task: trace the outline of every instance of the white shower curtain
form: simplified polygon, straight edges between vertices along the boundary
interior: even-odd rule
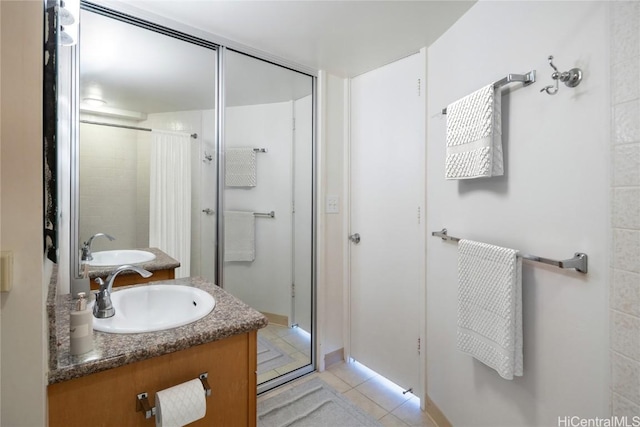
[[[163,251],[180,262],[181,266],[175,273],[175,278],[190,277],[191,223],[191,140],[189,135],[185,133],[162,131],[152,131],[150,175],[150,200],[149,243],[150,247],[156,247]]]

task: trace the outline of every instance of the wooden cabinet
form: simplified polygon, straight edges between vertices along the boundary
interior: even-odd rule
[[[189,425],[192,426],[219,426],[223,427],[244,426],[256,426],[256,373],[257,365],[256,330],[222,340],[196,346],[177,352],[160,356],[60,383],[53,384],[48,387],[49,417],[49,427],[96,426],[155,426],[155,418],[145,419],[142,412],[136,412],[136,394],[148,392],[150,405],[155,407],[155,392],[197,378],[200,373],[208,371],[208,381],[212,391],[211,396],[206,398],[207,408],[206,417]]]

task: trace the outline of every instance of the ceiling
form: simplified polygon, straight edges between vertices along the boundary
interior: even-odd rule
[[[351,77],[373,69],[415,52],[433,42],[474,3],[465,1],[298,1],[129,0],[125,3],[107,0],[97,3],[159,23],[178,22],[181,30],[195,28],[232,47],[243,46],[313,70],[323,70],[342,77]],[[108,102],[107,107],[146,113],[215,108],[215,51],[83,10],[80,39],[81,98],[98,97]],[[243,55],[230,52],[226,64],[226,97],[228,106],[278,102],[300,98],[311,93],[311,80],[308,76]]]
[[[431,44],[473,5],[474,1],[445,0],[441,1],[300,1],[190,0],[129,0],[126,4],[162,16],[314,69],[321,69],[342,77],[352,77],[403,57]]]

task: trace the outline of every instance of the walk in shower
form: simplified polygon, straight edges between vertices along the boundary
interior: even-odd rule
[[[314,297],[314,105],[315,77],[206,40],[151,23],[127,14],[83,1],[78,45],[60,53],[61,71],[69,70],[71,82],[77,82],[72,93],[72,115],[76,131],[72,143],[72,212],[70,262],[71,277],[80,277],[79,246],[96,233],[106,233],[116,240],[95,238],[92,251],[156,248],[181,263],[174,277],[200,276],[220,286],[269,317],[270,325],[258,333],[258,388],[262,391],[313,369]]]

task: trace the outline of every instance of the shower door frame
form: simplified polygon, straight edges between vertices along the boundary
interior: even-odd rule
[[[310,363],[302,367],[258,385],[257,394],[262,393],[294,379],[315,371],[318,364],[317,356],[318,334],[317,306],[318,224],[317,202],[318,186],[318,111],[317,70],[299,65],[237,43],[188,26],[123,3],[116,6],[108,3],[80,0],[80,9],[95,13],[152,31],[214,50],[217,57],[216,82],[216,156],[217,178],[216,213],[224,212],[224,173],[225,65],[225,56],[228,49],[253,57],[259,60],[309,76],[312,83],[312,155],[311,234],[311,340]],[[79,169],[77,165],[77,157],[79,142],[79,84],[80,73],[77,65],[79,61],[79,49],[74,48],[72,54],[75,67],[72,73],[73,82],[72,97],[76,102],[72,106],[72,117],[70,121],[71,137],[71,219],[70,264],[69,269],[71,278],[79,277],[78,225],[79,211]],[[215,264],[216,284],[223,289],[224,222],[218,213],[216,220]]]
[[[225,206],[224,199],[225,157],[225,110],[226,106],[225,87],[225,67],[227,50],[234,51],[274,65],[309,76],[312,80],[312,192],[311,221],[312,225],[311,250],[311,288],[311,350],[310,355],[311,359],[309,364],[257,385],[258,394],[266,392],[278,386],[315,371],[317,366],[317,259],[317,190],[318,186],[317,167],[317,76],[287,64],[269,59],[235,48],[220,45],[218,49],[217,72],[218,77],[217,88],[216,118],[218,121],[217,126],[216,155],[217,179],[218,183],[216,203],[216,213],[224,212]],[[216,283],[224,289],[224,222],[218,213],[217,220],[216,245]],[[295,304],[292,298],[291,305]]]

